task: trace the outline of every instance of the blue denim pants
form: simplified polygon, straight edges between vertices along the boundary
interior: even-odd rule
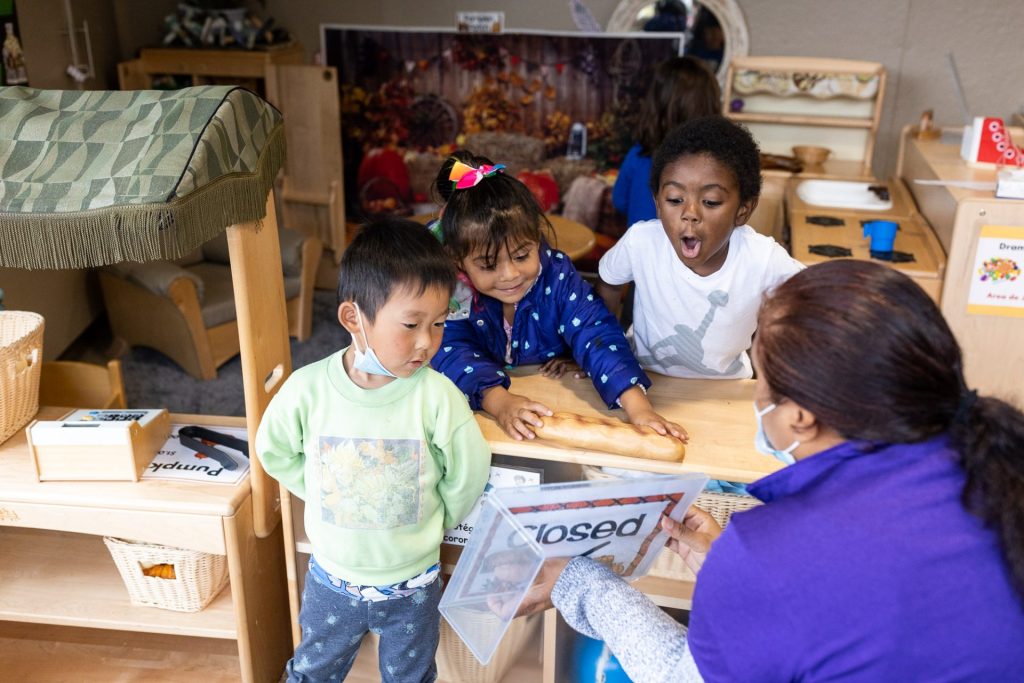
[[[435,656],[438,644],[440,615],[438,608],[442,586],[440,578],[407,597],[373,602],[359,600],[345,596],[328,586],[312,572],[307,572],[299,619],[302,636],[301,641],[286,668],[288,683],[325,682],[343,681],[350,671],[364,635],[369,631],[379,635],[379,668],[383,683],[431,683],[436,680]]]

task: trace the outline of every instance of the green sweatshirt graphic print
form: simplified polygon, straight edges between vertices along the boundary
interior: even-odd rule
[[[453,527],[464,518],[484,489],[489,474],[490,452],[464,396],[446,377],[426,367],[409,378],[395,380],[378,389],[366,390],[355,385],[342,368],[343,350],[294,372],[270,403],[257,432],[256,451],[266,471],[305,503],[304,527],[318,562],[331,574],[361,585],[387,585],[411,578],[437,562],[444,529]]]

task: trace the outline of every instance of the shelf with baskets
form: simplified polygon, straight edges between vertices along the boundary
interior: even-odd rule
[[[79,481],[37,482],[23,427],[0,447],[0,622],[21,623],[103,630],[125,634],[156,634],[232,642],[238,653],[233,677],[246,681],[276,680],[289,651],[285,595],[274,588],[285,583],[280,530],[261,540],[254,533],[250,480],[231,485],[144,479],[138,482]],[[222,555],[227,566],[228,582],[201,611],[185,612],[131,604],[129,589],[104,542],[105,536],[164,546],[190,554]],[[209,425],[244,426],[242,418],[172,415],[172,421]],[[42,420],[57,419],[67,410],[43,406],[35,417]],[[181,559],[171,559],[178,569]]]
[[[5,550],[0,556],[0,620],[19,621],[82,627],[225,639],[236,639],[238,634],[230,587],[225,587],[201,612],[177,612],[130,605],[129,596],[111,557],[99,536],[0,526],[0,545]]]

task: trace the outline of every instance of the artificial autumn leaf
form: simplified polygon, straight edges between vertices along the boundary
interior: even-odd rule
[[[534,99],[532,95],[525,95],[520,98],[520,105],[527,106],[533,103]]]
[[[544,95],[546,99],[551,100],[555,100],[557,93],[555,86],[548,86],[545,90]]]

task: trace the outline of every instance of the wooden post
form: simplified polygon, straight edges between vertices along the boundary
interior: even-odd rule
[[[292,370],[279,241],[273,193],[269,192],[266,213],[259,227],[255,222],[229,226],[227,233],[238,326],[249,443],[254,450],[256,431],[267,405]],[[262,538],[269,536],[280,521],[278,486],[263,470],[253,449],[251,456],[250,480],[253,500],[253,524],[256,535]]]

